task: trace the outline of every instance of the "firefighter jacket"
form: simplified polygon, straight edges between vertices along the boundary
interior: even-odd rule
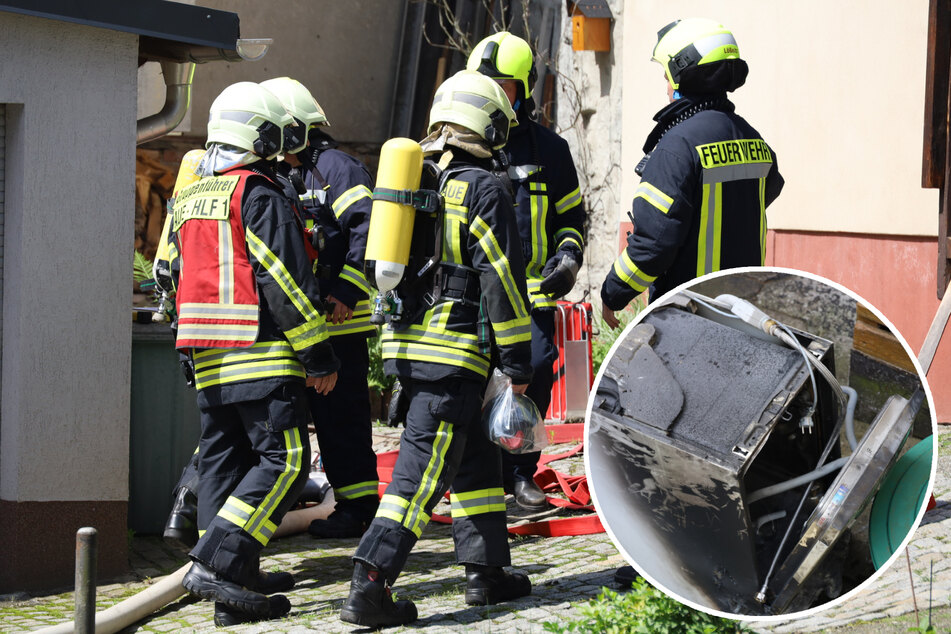
[[[650,300],[687,281],[708,273],[734,267],[763,265],[765,258],[766,228],[766,208],[779,195],[784,183],[778,169],[774,152],[754,128],[734,112],[733,104],[723,96],[703,101],[683,97],[655,115],[658,125],[645,146],[648,156],[641,163],[641,180],[634,194],[631,216],[634,228],[628,236],[626,248],[616,260],[601,288],[602,301],[610,310],[619,310],[650,286]]]
[[[304,245],[302,224],[273,178],[262,167],[231,169],[220,175],[205,178],[181,191],[175,203],[170,252],[173,270],[177,271],[177,349],[193,353],[196,387],[210,399],[224,403],[261,398],[286,380],[303,380],[305,376],[322,376],[335,372],[339,364],[329,345],[323,316],[318,310],[319,291]]]
[[[445,201],[442,229],[442,250],[436,286],[424,289],[425,302],[410,320],[383,330],[382,351],[386,373],[431,381],[451,376],[485,380],[493,361],[493,348],[497,355],[497,366],[516,383],[528,383],[531,378],[531,329],[524,270],[511,200],[500,179],[485,169],[488,163],[454,148],[454,158],[444,173],[440,189]]]
[[[364,274],[364,260],[372,201],[371,195],[372,183],[365,166],[357,159],[337,149],[334,141],[320,131],[310,131],[311,146],[302,153],[304,160],[303,175],[306,192],[300,196],[302,213],[308,225],[318,224],[323,232],[324,246],[320,251],[318,271],[323,296],[331,295],[353,310],[353,318],[342,324],[326,323],[330,336],[361,334],[365,337],[376,335],[376,327],[368,322],[371,314],[369,285]]]
[[[574,259],[581,265],[584,245],[583,235],[585,216],[577,175],[567,142],[551,130],[526,117],[523,109],[519,109],[519,125],[512,128],[504,151],[510,163],[508,173],[515,190],[515,208],[522,253],[527,265],[526,272],[529,294],[533,308],[554,308],[557,300],[538,291],[544,276],[542,272],[548,260],[559,251],[571,251]]]

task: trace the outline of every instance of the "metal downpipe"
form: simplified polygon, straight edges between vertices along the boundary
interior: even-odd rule
[[[191,62],[180,63],[170,62],[160,62],[166,87],[166,101],[161,111],[137,121],[137,135],[136,146],[163,136],[171,131],[181,123],[186,113],[190,102],[191,90],[195,67],[195,63]]]

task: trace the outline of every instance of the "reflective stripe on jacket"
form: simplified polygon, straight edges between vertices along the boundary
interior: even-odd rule
[[[459,267],[471,271],[481,287],[481,305],[441,297],[410,324],[383,330],[382,349],[386,372],[426,380],[435,380],[449,376],[465,376],[486,377],[491,364],[493,343],[498,353],[499,368],[517,382],[527,382],[531,376],[530,349],[531,331],[523,262],[510,198],[497,177],[482,169],[463,163],[461,172],[453,170],[461,164],[453,161],[449,167],[451,175],[440,189],[446,197],[443,225],[442,259],[443,265]]]
[[[371,196],[372,182],[364,165],[357,159],[337,149],[331,148],[320,152],[317,161],[317,172],[309,171],[303,176],[307,192],[300,196],[305,221],[310,224],[317,222],[324,230],[326,244],[319,256],[319,265],[329,268],[330,278],[320,283],[323,297],[330,295],[354,309],[352,318],[343,324],[327,323],[328,333],[332,336],[359,334],[371,336],[376,334],[376,327],[368,322],[371,314],[370,288],[364,275],[364,258],[372,201]]]

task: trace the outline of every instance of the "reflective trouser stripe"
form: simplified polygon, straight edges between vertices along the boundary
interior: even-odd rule
[[[378,480],[361,482],[337,488],[334,492],[336,498],[351,500],[371,495],[375,496],[378,494],[379,484]]]
[[[376,515],[378,517],[386,518],[398,523],[402,524],[404,519],[406,510],[409,506],[409,502],[401,497],[390,494],[384,494],[381,498]]]
[[[242,528],[246,525],[254,511],[254,507],[233,496],[229,496],[225,503],[218,512],[217,515]]]
[[[445,468],[445,458],[453,436],[453,430],[451,425],[445,421],[440,421],[436,431],[432,446],[432,451],[428,463],[423,472],[419,487],[410,501],[402,524],[418,538],[429,520],[429,516],[424,510],[436,490],[437,483]]]
[[[274,485],[265,496],[262,502],[255,510],[243,529],[250,534],[263,545],[267,544],[276,529],[275,525],[269,519],[277,507],[286,496],[301,471],[304,450],[299,429],[295,428],[283,431],[286,452],[284,468]]]
[[[454,493],[450,494],[451,512],[452,518],[464,517],[494,512],[505,512],[504,488],[491,488],[461,493]]]
[[[698,239],[697,268],[697,277],[720,270],[720,254],[722,223],[722,183],[704,184],[701,207],[701,215]]]

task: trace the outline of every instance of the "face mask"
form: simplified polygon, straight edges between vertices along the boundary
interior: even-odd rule
[[[513,106],[513,110],[517,112],[518,111],[521,104],[521,102],[520,98],[517,98],[514,103]]]
[[[679,100],[682,96],[679,90],[674,90],[672,97],[674,101]]]

